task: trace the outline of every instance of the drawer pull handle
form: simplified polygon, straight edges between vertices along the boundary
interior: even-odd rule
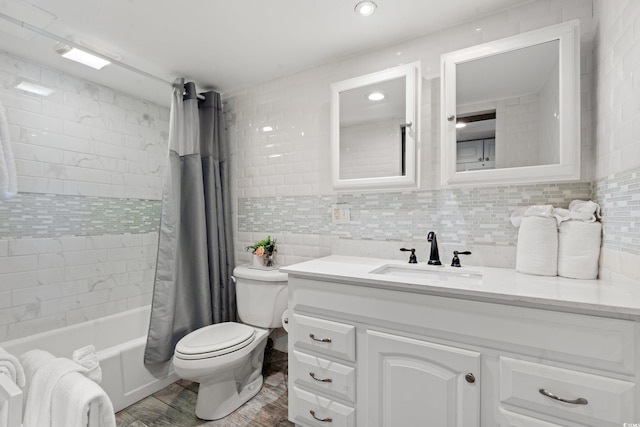
[[[315,415],[315,411],[311,410],[309,411],[313,418],[318,421],[323,422],[332,422],[332,418],[329,417],[325,418],[319,418]]]
[[[314,336],[314,334],[309,334],[309,337],[313,340],[319,342],[326,343],[330,343],[333,341],[329,338],[325,338],[319,339]]]
[[[570,404],[583,405],[587,405],[588,401],[587,400],[583,398],[579,398],[571,400],[567,399],[561,398],[557,396],[551,392],[545,389],[539,389],[540,394],[555,400]]]
[[[315,373],[311,372],[309,374],[313,380],[320,382],[330,383],[333,381],[331,380],[333,379],[329,378],[320,379],[316,377]]]

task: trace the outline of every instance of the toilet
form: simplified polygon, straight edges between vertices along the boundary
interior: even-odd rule
[[[253,269],[243,265],[235,268],[233,273],[236,284],[236,295],[238,315],[242,323],[234,322],[220,323],[200,328],[183,337],[176,346],[173,358],[173,364],[176,374],[182,378],[200,383],[196,407],[196,417],[207,420],[216,420],[224,417],[234,411],[260,391],[263,381],[262,373],[263,357],[270,329],[282,327],[282,315],[287,308],[287,274],[274,270]]]

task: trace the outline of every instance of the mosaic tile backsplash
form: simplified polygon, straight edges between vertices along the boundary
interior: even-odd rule
[[[423,239],[431,229],[438,231],[439,240],[453,243],[507,245],[516,245],[517,230],[508,222],[511,213],[516,207],[537,204],[552,204],[559,207],[567,207],[570,201],[576,199],[589,199],[592,194],[591,182],[494,186],[436,190],[374,193],[354,193],[320,196],[238,198],[238,232],[249,232],[269,230],[274,233],[288,233],[333,235],[343,238],[399,241],[404,240]],[[346,224],[332,224],[331,219],[331,209],[334,204],[342,204],[350,208],[351,220]]]
[[[160,220],[161,202],[157,200],[149,200],[59,195],[30,193],[21,193],[14,199],[0,203],[0,236],[7,238],[79,236],[92,236],[108,234],[142,234],[158,231]]]
[[[595,189],[595,198],[602,207],[604,234],[603,247],[629,253],[640,255],[640,168],[636,168],[600,179],[594,183]]]

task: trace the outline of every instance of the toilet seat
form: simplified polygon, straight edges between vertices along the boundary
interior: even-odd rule
[[[233,322],[225,322],[204,327],[190,333],[181,339],[177,344],[175,350],[175,356],[181,359],[190,360],[195,360],[211,358],[227,354],[242,349],[251,343],[255,338],[255,329],[247,325]]]

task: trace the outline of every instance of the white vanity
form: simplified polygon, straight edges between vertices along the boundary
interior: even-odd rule
[[[445,427],[502,426],[536,427],[567,426],[621,426],[625,423],[640,423],[640,389],[636,384],[640,375],[640,287],[629,284],[524,275],[509,269],[481,267],[432,267],[425,264],[410,265],[400,261],[340,256],[331,256],[283,268],[289,275],[289,419],[300,426],[410,427],[415,426]]]

